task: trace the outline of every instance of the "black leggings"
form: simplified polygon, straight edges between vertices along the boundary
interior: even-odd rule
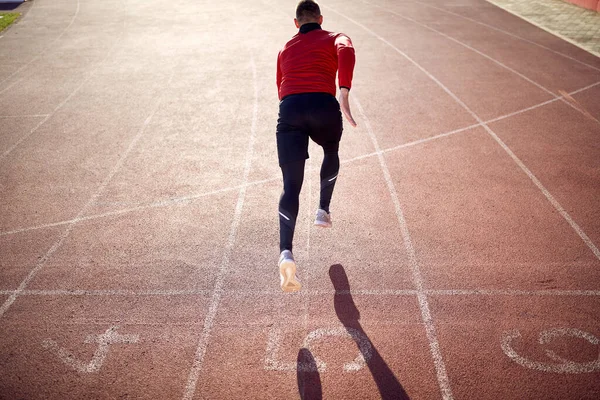
[[[303,182],[305,161],[308,157],[308,150],[309,138],[322,147],[324,152],[324,158],[320,173],[321,181],[320,202],[318,206],[328,212],[331,199],[339,168],[339,161],[338,150],[343,128],[340,107],[335,97],[327,93],[304,93],[285,97],[280,103],[277,130],[277,146],[279,162],[283,175],[283,191],[279,204],[280,238],[280,250],[292,250],[292,245],[295,227],[299,206],[299,197]]]
[[[281,168],[283,175],[283,192],[280,198],[279,205],[280,239],[280,251],[287,250],[292,250],[292,246],[295,228],[299,207],[299,197],[304,178],[305,160],[301,160],[282,165]],[[319,208],[329,212],[329,207],[338,173],[339,171],[339,161],[338,150],[330,152],[325,151],[320,173],[320,193]]]

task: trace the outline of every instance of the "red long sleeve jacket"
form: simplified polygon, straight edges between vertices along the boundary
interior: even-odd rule
[[[319,24],[315,23],[303,24],[299,32],[289,41],[278,54],[277,65],[277,83],[279,99],[292,94],[302,93],[323,92],[336,96],[336,89],[335,80],[337,71],[339,87],[351,88],[355,59],[354,49],[349,37],[341,33],[334,33],[322,30]]]

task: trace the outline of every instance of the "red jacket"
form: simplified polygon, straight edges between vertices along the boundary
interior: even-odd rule
[[[339,87],[351,88],[355,58],[354,50],[350,38],[341,33],[333,33],[321,29],[320,25],[312,23],[302,25],[299,32],[288,42],[278,54],[277,65],[277,83],[279,99],[291,94],[315,92],[324,92],[336,95],[335,79],[338,71]]]

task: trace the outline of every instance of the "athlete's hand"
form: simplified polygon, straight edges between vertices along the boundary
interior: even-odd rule
[[[339,101],[341,110],[349,123],[354,127],[358,126],[352,115],[349,103],[349,89],[345,88],[340,88],[340,96]]]

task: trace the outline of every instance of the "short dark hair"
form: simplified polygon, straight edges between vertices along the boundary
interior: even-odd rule
[[[321,12],[318,4],[313,0],[301,0],[298,4],[296,10],[296,18],[299,23],[304,23],[316,21],[321,16]]]

